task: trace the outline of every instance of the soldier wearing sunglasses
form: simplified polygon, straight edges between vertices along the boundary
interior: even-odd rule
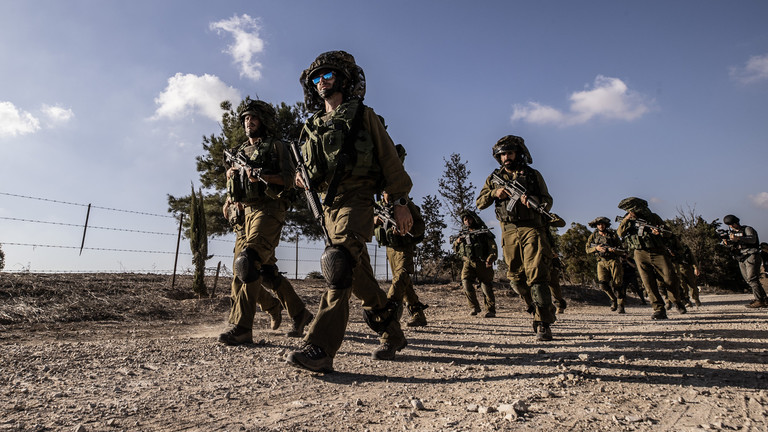
[[[349,300],[352,293],[361,300],[366,323],[379,334],[381,344],[371,355],[376,360],[390,360],[408,344],[397,319],[396,303],[390,302],[373,275],[366,244],[373,239],[374,193],[383,189],[394,204],[394,216],[399,233],[409,233],[414,223],[407,204],[412,183],[381,120],[372,109],[362,104],[367,84],[363,71],[356,63],[353,56],[343,51],[331,51],[321,54],[300,77],[308,109],[317,111],[305,123],[300,140],[301,148],[311,184],[305,185],[297,175],[296,184],[320,193],[329,243],[321,259],[321,268],[330,288],[323,295],[316,317],[308,331],[301,349],[288,354],[286,360],[294,366],[317,372],[333,372],[333,360],[342,343],[349,319]]]

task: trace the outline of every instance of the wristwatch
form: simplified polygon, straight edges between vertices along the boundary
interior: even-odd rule
[[[407,205],[409,201],[407,197],[402,197],[395,201],[394,200],[394,205],[399,205],[403,206]]]

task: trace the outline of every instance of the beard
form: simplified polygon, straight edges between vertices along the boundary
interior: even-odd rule
[[[318,90],[320,97],[325,100],[337,92],[342,92],[342,81],[341,77],[337,77],[332,86],[330,87]]]
[[[263,137],[263,132],[261,126],[260,128],[254,129],[248,129],[247,133],[247,137],[250,138],[256,138]]]

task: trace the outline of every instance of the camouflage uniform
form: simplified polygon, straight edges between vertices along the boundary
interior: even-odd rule
[[[362,103],[365,92],[365,79],[363,71],[354,61],[354,57],[344,51],[332,51],[320,55],[301,76],[300,81],[304,87],[305,101],[309,109],[319,109],[306,122],[302,131],[301,148],[310,176],[311,188],[321,194],[326,228],[330,237],[330,244],[323,256],[338,257],[328,261],[330,269],[335,263],[352,270],[348,272],[335,271],[332,279],[323,271],[330,286],[322,297],[316,317],[308,331],[303,349],[288,354],[287,361],[296,366],[318,371],[332,371],[332,362],[343,341],[349,317],[349,301],[352,294],[361,299],[365,320],[380,336],[381,348],[373,353],[375,359],[392,359],[395,352],[408,345],[396,316],[395,305],[390,302],[374,277],[366,244],[373,239],[374,195],[383,188],[394,204],[407,199],[412,183],[380,118],[373,110]],[[313,75],[326,68],[336,72],[334,84],[342,86],[339,91],[344,95],[344,101],[331,112],[325,112],[324,103],[312,82]],[[337,178],[335,195],[332,200],[326,195]],[[342,157],[348,157],[348,163],[340,163]]]
[[[739,219],[732,215],[726,215],[722,221],[728,225],[738,225],[738,228],[732,228],[731,232],[733,239],[726,240],[735,250],[737,259],[742,276],[752,290],[755,300],[749,307],[768,307],[768,298],[760,282],[760,269],[762,262],[759,245],[760,243],[757,232],[751,226],[741,225]]]
[[[414,288],[411,276],[415,271],[414,262],[415,246],[424,239],[425,224],[419,208],[409,199],[408,207],[413,217],[414,223],[409,235],[399,235],[395,233],[395,227],[391,226],[379,225],[375,226],[375,235],[379,244],[386,247],[386,252],[392,274],[392,283],[387,295],[389,299],[401,305],[404,304],[411,317],[407,325],[412,327],[426,325],[426,318],[423,311],[428,306],[420,302]],[[381,203],[382,207],[386,205],[382,200]]]
[[[540,213],[526,206],[520,201],[515,203],[512,212],[506,209],[509,199],[500,200],[496,198],[496,191],[501,188],[492,183],[492,176],[489,175],[476,201],[477,208],[481,210],[495,204],[496,216],[500,223],[502,234],[502,248],[512,288],[524,298],[530,296],[534,305],[534,328],[538,330],[539,326],[549,333],[549,324],[554,323],[556,319],[550,291],[548,286],[552,255],[551,245],[547,234],[548,223]],[[500,139],[494,147],[494,157],[501,163],[500,153],[507,150],[516,152],[516,158],[511,171],[504,166],[493,172],[506,181],[516,180],[520,182],[527,191],[527,195],[538,199],[547,211],[551,209],[553,201],[548,191],[546,183],[540,173],[529,166],[532,160],[522,138],[510,135]],[[544,340],[552,338],[550,333]]]
[[[234,150],[243,153],[253,165],[261,168],[261,175],[278,175],[285,186],[272,183],[252,182],[245,177],[236,174],[227,180],[229,199],[244,206],[244,220],[241,226],[236,219],[234,227],[237,233],[234,267],[237,271],[239,265],[245,265],[249,270],[249,276],[238,275],[232,286],[232,305],[228,321],[238,329],[252,329],[256,305],[272,315],[272,326],[275,330],[281,322],[280,314],[283,308],[287,310],[294,324],[288,336],[299,337],[304,326],[312,316],[287,279],[279,273],[276,263],[275,250],[279,243],[289,201],[285,196],[286,190],[292,188],[294,167],[284,143],[272,136],[276,131],[274,108],[262,101],[249,101],[239,115],[242,122],[248,114],[257,117],[262,136],[250,139]],[[220,341],[227,343],[237,342],[237,338],[225,333],[220,336]],[[279,302],[263,289],[267,288],[276,293]]]
[[[663,239],[672,235],[669,231],[663,231],[656,236],[648,227],[639,227],[635,219],[627,216],[620,223],[617,232],[622,239],[634,252],[634,260],[654,311],[653,319],[667,319],[664,298],[660,292],[656,279],[658,277],[663,280],[668,289],[670,298],[677,306],[680,313],[686,313],[685,307],[680,296],[680,287],[678,278]],[[635,197],[630,197],[621,201],[618,207],[628,212],[634,212],[637,218],[642,219],[654,226],[665,228],[665,223],[659,216],[648,209],[646,201]]]
[[[586,243],[585,248],[587,254],[594,254],[597,258],[597,271],[598,283],[600,287],[609,297],[612,303],[611,310],[618,310],[623,314],[626,294],[623,288],[623,267],[621,261],[621,254],[613,250],[607,250],[604,252],[599,252],[596,246],[600,245],[607,248],[621,248],[622,244],[621,240],[614,230],[609,228],[610,220],[604,217],[600,217],[588,223],[590,227],[596,228],[598,224],[606,224],[605,232],[601,232],[597,229],[591,233]]]
[[[696,277],[695,273],[698,263],[689,246],[682,244],[681,250],[676,254],[677,260],[677,268],[681,283],[681,295],[685,297],[686,306],[692,301],[698,306],[701,304],[699,296],[699,290],[696,284]]]
[[[461,275],[462,285],[471,310],[471,314],[475,315],[481,311],[474,284],[478,280],[484,295],[484,303],[486,311],[486,317],[494,317],[496,313],[495,295],[493,289],[493,280],[494,274],[492,264],[497,259],[498,253],[494,235],[489,232],[476,233],[477,229],[488,229],[480,218],[473,211],[466,211],[461,214],[462,219],[466,217],[470,219],[471,223],[469,227],[465,227],[466,233],[457,237],[452,243],[454,251],[458,256],[462,257],[463,263]]]

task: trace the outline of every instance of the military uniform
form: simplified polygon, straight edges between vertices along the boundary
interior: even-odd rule
[[[242,120],[248,113],[260,118],[260,128],[267,130],[262,136],[246,142],[236,149],[235,153],[243,152],[252,165],[261,169],[261,175],[278,175],[287,187],[273,183],[253,182],[240,175],[231,176],[227,181],[228,193],[232,201],[241,203],[244,208],[244,224],[236,242],[234,267],[238,276],[232,291],[233,303],[228,322],[240,328],[252,328],[256,305],[269,312],[273,319],[273,328],[279,326],[281,309],[286,308],[295,325],[287,335],[298,337],[312,316],[287,279],[279,272],[275,255],[290,202],[286,196],[287,190],[292,188],[295,166],[284,143],[268,134],[274,131],[274,110],[264,102],[256,101],[248,105],[240,116]],[[278,302],[262,288],[267,288],[277,294]]]
[[[697,285],[695,272],[698,265],[697,261],[689,246],[681,243],[681,248],[676,255],[676,265],[681,284],[681,295],[685,297],[686,306],[693,302],[698,306],[701,304],[699,296],[699,290]]]
[[[652,230],[647,227],[641,227],[635,219],[641,219],[654,226],[663,228],[666,226],[664,222],[659,216],[648,209],[646,201],[632,196],[621,201],[618,207],[623,210],[635,213],[636,218],[626,217],[622,220],[617,230],[618,234],[629,248],[633,250],[633,257],[654,311],[653,319],[667,319],[664,298],[661,294],[656,280],[657,276],[663,280],[668,289],[670,300],[676,304],[680,313],[686,313],[685,307],[680,296],[680,287],[678,278],[663,239],[672,235],[669,231],[663,231],[657,235],[652,233]]]
[[[381,120],[372,109],[362,104],[365,91],[365,75],[351,55],[342,51],[331,51],[320,55],[301,76],[307,107],[319,110],[307,120],[302,131],[301,148],[311,182],[310,187],[321,194],[326,227],[330,242],[321,258],[321,267],[330,287],[322,297],[316,317],[308,331],[303,349],[289,354],[286,360],[293,365],[315,371],[331,371],[333,359],[342,344],[349,317],[349,301],[352,293],[361,300],[366,323],[380,335],[381,346],[372,355],[374,359],[393,359],[396,352],[405,347],[407,342],[397,319],[395,305],[390,302],[374,277],[366,244],[373,239],[374,195],[383,189],[396,205],[407,199],[412,183]],[[327,112],[315,85],[321,82],[318,74],[325,70],[334,72],[329,78],[343,95],[343,102],[331,112]]]
[[[621,248],[622,244],[621,240],[614,230],[608,227],[610,220],[604,217],[595,219],[588,224],[594,228],[599,224],[606,224],[605,231],[602,232],[598,229],[591,233],[585,245],[586,253],[595,255],[597,259],[597,273],[598,283],[600,287],[609,297],[612,303],[611,310],[619,310],[620,314],[624,312],[625,298],[626,293],[623,288],[623,269],[621,261],[621,254],[615,250]],[[599,245],[609,249],[602,252],[598,251],[597,246]]]
[[[462,258],[463,262],[461,275],[462,285],[471,310],[471,315],[475,315],[481,311],[474,283],[478,281],[484,295],[485,317],[495,317],[496,311],[496,305],[493,284],[494,273],[492,264],[497,259],[498,253],[494,235],[490,232],[485,230],[487,228],[480,218],[472,211],[464,211],[461,219],[468,218],[472,221],[470,227],[465,226],[460,234],[452,244],[455,253]],[[477,231],[484,228],[482,232]]]
[[[726,215],[723,220],[727,225],[738,225],[737,229],[732,228],[731,232],[733,239],[727,240],[728,244],[734,248],[742,276],[752,290],[755,299],[748,307],[768,307],[768,298],[760,282],[760,269],[762,262],[759,245],[760,243],[757,232],[751,226],[741,225],[739,219],[732,215]]]
[[[540,340],[551,340],[550,324],[556,320],[549,287],[549,274],[551,266],[552,250],[547,234],[548,223],[540,212],[526,206],[518,199],[511,211],[507,209],[508,198],[502,200],[497,198],[495,194],[500,187],[494,184],[491,174],[486,181],[476,201],[477,208],[482,210],[495,203],[496,217],[500,221],[502,241],[502,249],[508,269],[507,275],[514,290],[524,298],[530,297],[534,307],[534,327]],[[538,198],[545,211],[551,209],[553,201],[546,184],[540,173],[529,166],[532,160],[522,138],[510,135],[499,140],[494,147],[494,156],[500,164],[503,152],[516,152],[515,161],[510,170],[504,167],[498,169],[493,172],[505,181],[518,181],[526,190],[529,197]]]
[[[407,205],[413,217],[414,223],[409,235],[396,235],[394,226],[379,225],[375,226],[375,235],[379,244],[386,247],[386,253],[392,274],[392,282],[387,297],[391,300],[405,306],[412,318],[406,325],[413,327],[427,325],[426,317],[423,311],[428,306],[420,302],[414,288],[411,276],[415,271],[414,258],[416,245],[423,240],[425,225],[419,208],[410,199]],[[383,200],[379,205],[386,206]]]

